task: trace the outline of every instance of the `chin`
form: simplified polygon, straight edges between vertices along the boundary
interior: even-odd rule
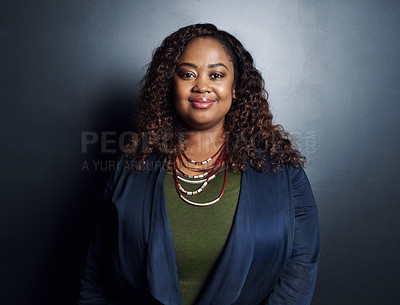
[[[195,130],[202,131],[218,129],[221,125],[223,129],[224,123],[222,122],[223,123],[219,122],[209,121],[202,120],[200,121],[194,121],[186,122],[187,127],[191,129],[191,130]]]

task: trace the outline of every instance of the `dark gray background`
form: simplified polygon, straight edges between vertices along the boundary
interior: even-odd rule
[[[1,69],[1,186],[0,241],[1,304],[74,304],[93,223],[96,203],[102,192],[109,166],[116,156],[101,149],[101,142],[108,148],[115,146],[100,140],[83,151],[82,134],[92,132],[101,137],[102,132],[116,132],[116,135],[106,135],[108,140],[117,141],[119,133],[130,128],[130,116],[135,113],[139,81],[153,49],[169,34],[182,26],[199,22],[211,22],[236,36],[252,54],[265,80],[276,122],[281,124],[297,138],[301,150],[309,159],[307,171],[318,204],[321,227],[322,249],[318,279],[313,304],[379,305],[396,303],[399,284],[399,247],[400,235],[398,195],[400,174],[399,162],[400,32],[400,1],[376,0],[330,1],[318,0],[228,1],[111,1],[104,0],[28,1],[2,1],[0,5]],[[103,168],[96,168],[93,162],[100,162]]]

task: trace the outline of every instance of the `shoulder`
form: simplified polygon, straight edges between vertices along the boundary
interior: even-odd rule
[[[255,157],[261,158],[265,161],[264,165],[266,165],[262,171],[258,171],[253,167],[251,166],[249,161],[247,161],[247,167],[246,171],[251,171],[249,172],[257,173],[262,176],[265,175],[274,175],[278,177],[286,177],[290,180],[300,179],[304,178],[305,174],[304,167],[301,165],[296,166],[291,163],[278,162],[274,159],[271,156],[268,152],[262,151],[264,152],[257,152]]]
[[[249,167],[243,172],[248,180],[251,187],[256,188],[259,186],[273,185],[275,188],[284,189],[294,193],[300,188],[306,188],[311,189],[310,184],[303,166],[295,166],[291,164],[287,163],[281,163],[278,168],[272,168],[262,171],[256,171],[253,167]]]
[[[307,178],[304,168],[305,167],[299,166],[295,166],[291,164],[284,164],[283,166],[289,178],[292,183],[295,182],[301,181]]]
[[[251,167],[258,172],[271,172],[279,174],[283,174],[287,173],[291,174],[291,172],[298,168],[295,164],[291,162],[289,158],[278,158],[273,156],[269,148],[265,150],[261,149],[259,150],[255,150],[253,158],[248,157],[244,162],[246,166],[246,168]],[[300,161],[299,166],[303,165]]]

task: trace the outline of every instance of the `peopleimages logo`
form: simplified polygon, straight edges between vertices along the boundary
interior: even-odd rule
[[[81,134],[81,152],[86,156],[83,161],[81,167],[81,171],[103,171],[107,172],[116,170],[119,165],[117,158],[117,152],[126,152],[125,143],[131,138],[135,138],[136,134],[131,131],[125,131],[119,134],[115,131],[103,131],[99,132],[91,131],[83,131]],[[93,155],[99,156],[99,154],[108,160],[100,159],[93,159]],[[110,156],[114,159],[109,160]],[[128,167],[128,164],[123,165]]]
[[[100,145],[101,153],[117,153],[117,146],[121,152],[125,150],[125,144],[128,139],[132,137],[135,138],[137,137],[136,133],[129,131],[124,131],[119,135],[114,131],[103,131],[99,133],[92,131],[83,131],[82,134],[82,153],[88,153],[88,146]]]
[[[126,144],[129,139],[138,140],[138,134],[132,131],[125,131],[121,133],[117,133],[116,131],[103,131],[99,132],[91,131],[83,131],[81,134],[81,152],[86,155],[99,155],[107,156],[114,155],[115,157],[118,152],[127,153]],[[296,148],[305,156],[309,157],[313,154],[317,153],[317,133],[314,129],[309,131],[294,131],[290,132],[291,140]],[[95,160],[87,158],[83,161],[81,169],[84,171],[106,171],[115,170],[118,162],[117,160]],[[144,139],[150,139],[162,141],[168,141],[170,134],[166,132],[160,135],[150,132],[144,135]],[[238,141],[244,143],[248,141],[248,135],[242,133],[238,138],[237,136]],[[188,138],[188,133],[183,132],[179,134],[183,142],[185,138]],[[207,137],[212,137],[212,134],[204,134],[204,139],[203,143],[207,143]],[[257,138],[258,134],[257,133],[252,136],[253,141]]]

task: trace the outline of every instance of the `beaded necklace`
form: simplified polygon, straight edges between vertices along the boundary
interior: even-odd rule
[[[203,161],[195,161],[187,157],[188,156],[184,153],[182,153],[182,156],[189,162],[196,165],[202,165],[206,164],[211,161],[214,157],[218,155],[225,146],[226,145],[222,145],[215,154],[211,157]]]
[[[227,174],[227,167],[225,164],[225,170],[224,181],[222,189],[218,197],[210,202],[198,203],[200,202],[194,202],[184,197],[182,193],[188,196],[193,196],[197,195],[203,191],[207,186],[209,181],[213,180],[220,171],[222,167],[226,162],[227,156],[225,150],[225,145],[222,145],[218,151],[211,157],[203,161],[194,161],[187,157],[184,153],[182,154],[185,159],[192,164],[198,165],[202,165],[206,164],[216,157],[216,160],[211,168],[205,169],[196,169],[195,171],[203,172],[202,174],[196,175],[187,175],[179,168],[175,161],[173,172],[174,179],[177,192],[180,198],[185,201],[185,202],[195,206],[208,206],[218,202],[221,198],[224,192],[226,186]],[[183,188],[179,182],[179,179],[183,181],[195,184],[196,183],[203,183],[197,190],[193,191],[188,191]],[[176,171],[178,171],[185,177],[191,179],[198,179],[205,178],[205,179],[189,182],[190,181],[178,176]],[[178,158],[183,166],[183,167],[188,168],[186,167],[180,155]]]

